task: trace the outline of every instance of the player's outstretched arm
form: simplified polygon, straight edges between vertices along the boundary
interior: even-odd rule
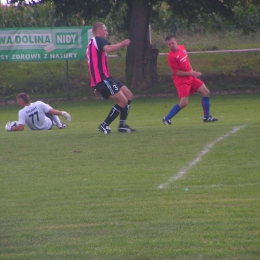
[[[104,51],[107,52],[107,53],[116,51],[120,49],[121,48],[128,46],[130,44],[130,40],[129,39],[125,39],[125,40],[119,43],[110,45],[105,45],[103,48]]]
[[[51,109],[50,108],[49,113],[53,115],[59,115],[57,116],[62,115],[69,121],[71,121],[71,117],[70,114],[64,111],[54,110],[56,109]]]
[[[198,77],[202,75],[202,73],[197,71],[193,71],[185,72],[187,71],[178,70],[175,74],[178,76],[185,76],[183,77],[188,76]]]

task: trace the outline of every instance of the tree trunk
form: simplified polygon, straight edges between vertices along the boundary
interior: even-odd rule
[[[151,44],[147,44],[145,52],[144,63],[145,82],[143,83],[142,88],[145,89],[153,87],[157,84],[158,80],[157,73],[157,59],[159,51],[158,49],[153,47]]]
[[[126,61],[126,74],[127,84],[133,89],[146,89],[152,86],[157,83],[157,70],[156,66],[157,60],[158,50],[152,47],[149,42],[148,37],[149,22],[151,6],[148,4],[149,0],[129,0],[128,4],[130,12],[130,23],[129,34],[131,42],[127,50]]]

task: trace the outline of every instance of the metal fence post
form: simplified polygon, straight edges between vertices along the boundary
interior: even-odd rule
[[[70,96],[70,92],[69,77],[69,73],[68,64],[68,60],[66,60],[66,78],[67,92],[67,99],[70,100],[71,100]]]
[[[173,18],[172,21],[172,31],[174,36],[178,35],[177,34],[177,22],[175,18]]]

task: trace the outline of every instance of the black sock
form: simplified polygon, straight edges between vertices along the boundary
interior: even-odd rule
[[[131,100],[128,100],[128,104],[126,106],[122,111],[120,115],[120,125],[123,126],[125,125],[127,116],[128,116],[128,112],[129,114]]]
[[[103,121],[108,125],[110,125],[114,120],[123,110],[123,108],[116,104],[111,110],[108,115],[106,119]]]

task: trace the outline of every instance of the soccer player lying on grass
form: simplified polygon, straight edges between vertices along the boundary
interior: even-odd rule
[[[171,118],[175,116],[181,109],[188,105],[188,99],[189,95],[196,93],[195,92],[199,93],[202,97],[202,106],[204,114],[203,122],[214,122],[218,120],[210,115],[210,102],[209,98],[210,92],[203,82],[196,77],[201,76],[201,72],[195,71],[192,68],[190,64],[186,50],[184,45],[178,45],[176,38],[172,35],[166,36],[166,43],[170,50],[168,56],[168,64],[172,71],[172,76],[174,84],[177,90],[179,99],[179,103],[173,106],[173,108],[169,111],[168,115],[163,118],[163,122],[166,126],[171,124]]]
[[[65,128],[67,125],[61,122],[58,116],[62,115],[69,121],[71,121],[71,116],[67,112],[63,111],[56,110],[47,104],[41,101],[37,101],[32,104],[29,97],[26,93],[20,93],[17,97],[17,103],[23,108],[19,111],[18,116],[19,118],[17,123],[8,122],[5,127],[6,131],[23,131],[26,123],[30,130],[48,130],[52,129],[53,124],[54,125],[61,129]]]

